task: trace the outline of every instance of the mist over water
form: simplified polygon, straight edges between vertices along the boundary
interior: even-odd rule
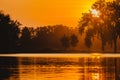
[[[71,57],[57,57],[53,56],[32,57],[24,57],[20,56],[22,57],[0,57],[0,80],[120,80],[120,58],[118,57],[108,57],[94,56],[88,57],[83,56]]]

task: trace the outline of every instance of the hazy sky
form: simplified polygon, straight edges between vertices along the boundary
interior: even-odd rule
[[[46,25],[63,24],[69,26],[73,26],[71,27],[77,26],[79,18],[80,18],[81,14],[82,13],[86,11],[88,11],[88,10],[90,7],[96,0],[0,0],[0,10],[4,10],[2,11],[11,15],[12,19],[16,19],[20,21],[24,26],[39,26]]]

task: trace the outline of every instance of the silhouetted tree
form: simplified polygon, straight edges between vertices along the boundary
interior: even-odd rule
[[[41,48],[47,48],[49,39],[48,40],[49,30],[47,27],[39,27],[38,29],[37,27],[36,38],[37,42],[36,40],[39,50]]]
[[[85,44],[89,49],[92,45],[92,37],[93,39],[95,34],[96,36],[97,27],[96,29],[94,22],[93,24],[92,14],[90,13],[84,13],[79,23],[79,31],[81,35],[84,33],[85,33],[85,40],[84,38],[85,42]]]
[[[65,50],[70,47],[70,40],[68,36],[64,35],[61,39],[62,46],[63,46]]]
[[[11,20],[9,15],[7,14],[2,13],[4,12],[0,12],[0,38],[1,36],[0,43],[0,52],[12,52],[10,51],[14,52],[13,51],[15,52],[18,44],[17,45],[18,39],[19,35],[18,37],[19,33],[20,29],[19,30],[20,23],[17,21],[15,21]]]
[[[10,41],[8,45],[9,45],[9,47],[10,51],[15,52],[17,52],[19,47],[19,38],[20,30],[19,26],[21,25],[17,20],[15,21],[11,21],[10,23],[10,27],[8,28],[9,30],[8,35],[9,33],[9,41]]]
[[[22,30],[20,39],[21,47],[22,51],[30,51],[30,47],[33,45],[30,46],[31,42],[31,33],[28,27],[24,27]]]
[[[79,42],[79,41],[76,35],[74,34],[72,35],[71,35],[70,39],[71,41],[70,42],[72,47],[76,47],[78,42]]]
[[[104,50],[104,48],[106,45],[107,42],[109,45],[113,45],[111,44],[114,43],[114,52],[116,52],[117,48],[117,38],[119,37],[120,29],[120,20],[119,22],[120,14],[119,16],[120,12],[120,5],[117,5],[119,4],[113,1],[114,2],[105,2],[104,0],[100,0],[96,2],[95,2],[92,7],[92,9],[98,10],[100,12],[99,17],[95,17],[92,13],[91,11],[88,13],[84,13],[81,20],[80,19],[79,25],[80,29],[79,27],[80,34],[81,33],[88,31],[89,29],[93,29],[93,33],[92,31],[91,33],[98,36],[98,38],[99,36],[102,42],[102,50]]]
[[[54,39],[53,40],[55,44],[54,44],[56,48],[62,48],[61,43],[61,37],[65,36],[64,35],[65,33],[67,37],[68,36],[70,35],[69,32],[70,31],[68,27],[63,25],[57,25],[53,26],[54,28],[54,33],[53,31],[54,36],[53,34]],[[57,44],[56,45],[56,43],[57,43]]]
[[[119,5],[120,1],[116,0],[117,1],[109,2],[107,5],[107,7],[109,12],[108,16],[109,14],[109,22],[110,22],[108,26],[109,32],[110,30],[111,35],[110,35],[113,41],[114,45],[114,52],[118,51],[117,50],[117,42],[118,38],[120,35],[120,3]]]
[[[88,30],[87,30],[85,38],[85,44],[88,48],[89,50],[92,45],[92,38],[94,35],[92,32],[95,30],[90,29]]]
[[[62,38],[64,34],[65,34],[69,35],[68,31],[69,31],[68,27],[61,25],[55,25],[53,26],[47,26],[39,27],[35,30],[36,34],[35,38],[36,42],[36,44],[38,47],[37,48],[38,50],[42,50],[42,51],[47,49],[51,50],[49,49],[53,50],[57,50],[62,48],[61,43],[60,39],[61,41],[61,36]]]

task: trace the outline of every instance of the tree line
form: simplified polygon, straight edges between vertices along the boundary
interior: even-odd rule
[[[90,48],[92,46],[92,42],[94,42],[93,39],[94,38],[97,36],[97,39],[98,37],[101,41],[102,49],[103,52],[105,49],[106,44],[109,44],[110,46],[114,46],[114,52],[117,52],[117,42],[120,37],[120,2],[119,0],[115,0],[110,2],[106,2],[105,0],[99,0],[93,4],[91,8],[100,12],[99,15],[100,16],[95,17],[90,10],[89,13],[83,13],[81,18],[79,22],[79,32],[82,33],[80,34],[85,33],[85,43],[88,48]]]
[[[11,19],[9,14],[4,14],[1,10],[0,15],[0,38],[1,36],[0,43],[0,52],[10,53],[11,52],[66,52],[72,50],[74,50],[75,47],[82,46],[77,44],[80,43],[79,34],[83,34],[85,35],[84,42],[86,47],[90,50],[91,47],[94,42],[94,38],[98,38],[101,42],[101,47],[102,51],[105,51],[106,44],[109,44],[109,46],[113,46],[114,48],[114,52],[117,52],[117,44],[118,40],[120,37],[120,1],[118,0],[113,1],[109,2],[105,2],[105,0],[98,0],[93,4],[91,8],[99,11],[100,12],[99,17],[95,17],[90,10],[88,13],[83,13],[81,18],[80,19],[78,24],[78,28],[71,28],[67,26],[63,25],[44,26],[36,27],[38,28],[30,27],[22,27],[21,29],[21,25],[19,21]]]
[[[0,52],[10,53],[11,52],[57,52],[57,51],[59,52],[67,50],[67,48],[72,47],[70,46],[75,47],[77,45],[78,41],[78,39],[74,30],[74,29],[68,27],[63,25],[46,26],[36,27],[38,28],[28,27],[20,27],[21,24],[16,20],[17,21],[12,20],[8,14],[4,14],[3,12],[0,12],[0,38],[1,36],[0,43]]]

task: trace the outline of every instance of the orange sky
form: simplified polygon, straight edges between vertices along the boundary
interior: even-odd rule
[[[77,26],[79,18],[80,18],[81,14],[82,13],[86,11],[88,11],[88,10],[90,7],[96,0],[0,0],[0,10],[2,10],[6,13],[9,13],[12,18],[12,19],[16,19],[20,21],[24,26],[36,26],[49,25],[62,24],[73,27],[76,26]]]

